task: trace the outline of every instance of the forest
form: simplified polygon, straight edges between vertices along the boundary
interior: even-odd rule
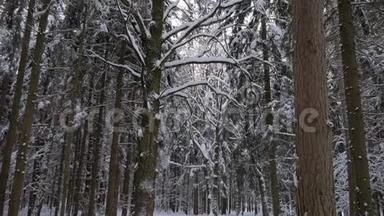
[[[384,216],[384,0],[0,0],[0,216],[180,216],[184,215],[215,216]]]

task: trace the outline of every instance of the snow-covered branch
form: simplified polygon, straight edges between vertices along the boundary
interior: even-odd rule
[[[129,65],[118,64],[110,61],[104,58],[93,51],[91,50],[87,50],[92,54],[88,56],[90,57],[97,58],[106,63],[112,66],[120,68],[125,69],[130,72],[133,76],[141,78],[141,74],[137,72],[131,67],[127,66]]]
[[[244,106],[240,104],[239,104],[237,100],[228,94],[218,89],[217,89],[211,85],[210,85],[208,81],[193,81],[186,83],[183,85],[173,88],[168,89],[164,91],[160,94],[159,99],[167,97],[184,90],[191,87],[197,86],[204,85],[210,88],[214,93],[218,95],[223,96],[230,100],[236,105],[240,107]]]
[[[199,27],[206,26],[219,22],[229,17],[229,16],[235,11],[231,10],[222,16],[217,18],[213,18],[213,17],[217,12],[218,10],[222,9],[226,9],[234,6],[242,2],[244,0],[235,0],[225,3],[221,3],[220,1],[212,11],[206,15],[195,21],[186,23],[168,32],[163,35],[163,40],[166,40],[180,32],[185,31],[182,35],[178,38],[176,43],[179,43],[184,39],[194,30]]]
[[[136,40],[133,35],[129,29],[128,24],[127,26],[127,21],[124,16],[124,14],[120,5],[119,1],[117,1],[118,8],[121,15],[125,21],[125,26],[126,34],[128,35],[119,35],[122,36],[132,45],[135,52],[139,58],[139,59],[143,66],[145,65],[144,55],[145,57],[145,55],[139,47]]]
[[[165,68],[170,68],[187,65],[192,64],[204,64],[219,63],[226,64],[237,65],[242,62],[253,59],[255,59],[259,61],[263,60],[259,57],[252,55],[237,60],[232,58],[222,57],[192,57],[179,60],[175,60],[170,62],[167,62],[164,64]]]
[[[171,61],[164,64],[165,68],[170,68],[187,65],[192,64],[203,64],[218,63],[231,64],[235,64],[237,63],[233,60],[228,58],[222,57],[192,57],[190,58],[189,58],[178,60]]]

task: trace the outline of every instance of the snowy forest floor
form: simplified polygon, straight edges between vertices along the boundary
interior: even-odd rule
[[[194,215],[191,213],[186,214],[183,212],[175,213],[171,212],[159,211],[155,211],[154,216],[179,216]],[[41,216],[51,216],[55,215],[55,209],[51,209],[44,207],[43,207],[41,211]],[[261,214],[256,214],[253,212],[245,212],[244,214],[240,213],[239,216],[257,216],[261,216]],[[26,207],[19,213],[22,213],[18,215],[22,216],[26,216],[27,214],[27,209]],[[234,213],[232,213],[225,215],[221,215],[224,216],[237,216],[237,214],[233,212]],[[201,216],[209,216],[206,214],[201,214],[203,215],[198,215]],[[97,216],[102,216],[103,214],[98,213]],[[120,210],[117,215],[121,215]]]
[[[155,212],[155,216],[183,216],[188,215],[184,213],[175,213],[165,212],[161,212],[157,211],[159,212]],[[255,216],[255,213],[247,213],[241,214],[240,212],[239,216]],[[226,216],[237,216],[237,214],[236,213],[233,213],[225,215]],[[261,214],[257,214],[256,216],[261,216]],[[207,216],[206,214],[204,215],[198,215],[201,216]],[[193,215],[194,214],[187,214],[189,215]]]

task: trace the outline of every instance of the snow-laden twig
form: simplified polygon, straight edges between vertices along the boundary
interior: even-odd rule
[[[196,39],[200,37],[209,37],[211,38],[215,36],[211,35],[208,35],[210,34],[201,33],[203,34],[199,34],[191,36],[191,37],[186,40],[175,44],[168,50],[166,54],[164,54],[164,55],[160,61],[160,65],[164,64],[164,63],[173,52],[178,48],[192,41],[192,40]]]
[[[97,58],[110,65],[113,66],[120,68],[125,69],[130,72],[133,76],[140,78],[141,76],[141,74],[137,72],[132,68],[127,65],[119,64],[109,61],[104,58],[93,51],[92,50],[88,50],[88,51],[93,54],[88,56],[91,57]]]
[[[187,58],[164,63],[164,67],[166,68],[170,68],[187,65],[192,64],[202,64],[219,63],[235,65],[237,65],[242,62],[249,60],[254,59],[262,61],[260,57],[252,55],[250,55],[240,59],[229,58],[220,56],[206,57],[191,57]]]
[[[172,36],[175,35],[180,32],[186,30],[186,32],[180,37],[176,43],[178,43],[186,37],[195,29],[198,27],[204,22],[211,17],[216,13],[220,6],[220,1],[216,6],[211,12],[197,20],[193,22],[189,22],[182,25],[168,32],[163,35],[163,40],[166,40]]]
[[[237,100],[228,94],[218,89],[217,89],[211,85],[210,85],[208,81],[191,81],[180,86],[168,89],[159,94],[159,99],[167,97],[191,87],[202,85],[204,85],[210,88],[215,94],[223,96],[230,100],[236,105],[240,107],[243,107],[243,105],[239,104]]]
[[[176,28],[175,28],[168,32],[163,35],[163,40],[166,40],[180,32],[185,31],[181,36],[177,39],[176,44],[181,42],[183,40],[194,30],[199,27],[207,26],[221,21],[229,17],[234,11],[235,10],[231,10],[223,15],[223,16],[217,18],[213,18],[213,17],[217,12],[220,9],[226,9],[234,6],[242,2],[244,0],[236,0],[226,3],[221,3],[221,1],[219,1],[215,8],[209,13],[206,15],[200,18],[195,21],[186,23]]]
[[[42,15],[46,13],[49,8],[50,8],[54,1],[51,0],[47,6],[40,11],[39,11],[35,13],[34,13],[33,17],[36,19],[37,19]]]
[[[205,145],[201,145],[194,137],[192,140],[193,142],[198,148],[204,157],[207,161],[211,161],[211,159],[209,155],[209,153]]]
[[[160,98],[163,98],[171,95],[181,91],[188,88],[201,85],[209,85],[207,81],[192,81],[180,86],[173,88],[168,89],[164,91],[160,94]]]
[[[127,35],[120,35],[122,36],[128,40],[128,42],[130,42],[133,47],[134,50],[143,66],[145,65],[145,57],[144,59],[145,54],[142,52],[133,35],[129,29],[128,24],[127,26],[127,21],[124,16],[122,9],[118,0],[117,1],[117,5],[120,13],[126,23],[125,24],[125,30]]]
[[[167,7],[164,13],[163,19],[163,23],[169,15],[172,10],[179,4],[180,0],[178,0],[176,1]]]
[[[143,34],[146,36],[146,40],[147,39],[151,37],[151,34],[149,30],[146,26],[144,22],[144,20],[142,16],[138,13],[136,12],[132,12],[133,15],[136,21],[137,22],[142,33]]]
[[[170,68],[187,65],[190,64],[203,64],[218,63],[231,64],[235,64],[237,63],[233,60],[229,58],[221,57],[189,57],[191,58],[186,58],[184,59],[171,61],[164,64],[165,68]]]

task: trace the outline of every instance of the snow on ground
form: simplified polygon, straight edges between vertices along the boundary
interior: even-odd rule
[[[193,216],[193,214],[189,213],[190,214],[186,214],[183,212],[175,213],[171,212],[159,211],[155,211],[154,216]],[[55,212],[55,209],[50,209],[45,206],[43,206],[40,216],[53,216]],[[243,214],[236,215],[236,213],[226,214],[228,215],[221,215],[224,216],[261,216],[261,214],[254,215],[256,214],[254,213],[247,212]],[[19,214],[21,216],[26,216],[27,214],[27,207],[24,207]],[[97,216],[101,216],[105,214],[102,214],[98,213]],[[203,215],[198,215],[201,216],[211,216],[206,214],[205,214]],[[121,215],[120,209],[117,215]]]
[[[176,213],[166,212],[156,211],[154,215],[155,216],[186,216],[187,214],[183,213]],[[241,214],[240,212],[239,216],[255,216],[255,215],[255,213],[247,213]],[[234,213],[230,214],[224,216],[238,216]],[[207,215],[198,215],[201,216],[209,216]],[[194,214],[188,214],[192,216]],[[259,216],[259,214],[256,215],[257,216]]]

